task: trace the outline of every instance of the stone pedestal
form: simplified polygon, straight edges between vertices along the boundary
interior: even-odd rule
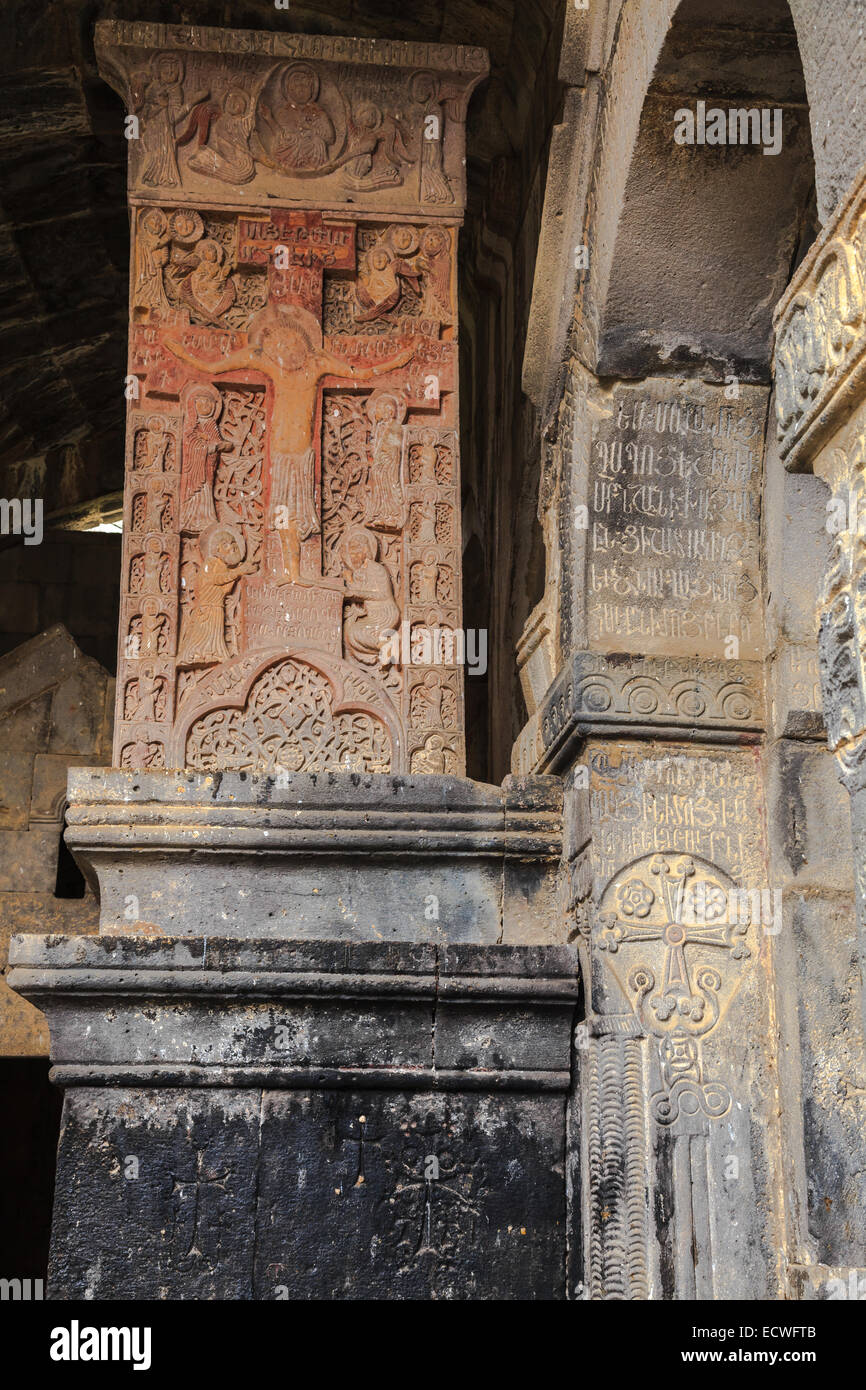
[[[46,1012],[51,1028],[55,1081],[67,1088],[60,1144],[49,1294],[53,1298],[201,1299],[366,1298],[555,1299],[565,1297],[569,1178],[566,1139],[572,1024],[579,986],[574,947],[447,946],[162,936],[15,938],[12,986]]]
[[[67,839],[100,895],[100,931],[151,930],[166,934],[378,941],[554,943],[564,938],[555,909],[561,844],[562,784],[550,777],[508,778],[501,789],[461,778],[344,774],[287,774],[281,778],[241,774],[145,773],[76,769],[70,773]]]
[[[457,778],[344,774],[261,776],[75,769],[69,782],[68,841],[101,897],[99,936],[16,937],[10,985],[44,1012],[50,1027],[54,1081],[66,1088],[49,1283],[54,1298],[564,1298],[567,1195],[566,1129],[579,970],[576,949],[564,944],[555,907],[561,849],[561,786],[556,778],[509,778],[502,790]]]

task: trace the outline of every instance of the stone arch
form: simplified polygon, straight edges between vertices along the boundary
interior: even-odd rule
[[[629,377],[676,372],[767,383],[770,379],[772,311],[817,229],[813,187],[814,175],[806,88],[794,23],[787,0],[733,0],[721,9],[702,0],[679,0],[678,4],[651,7],[641,26],[627,3],[601,116],[602,158],[590,201],[590,267],[583,307],[598,375]],[[629,102],[617,101],[617,80],[624,65],[632,82]],[[691,113],[693,143],[676,143],[689,135],[678,113]],[[746,111],[765,113],[764,140]],[[705,137],[706,113],[724,112],[720,130],[717,117]],[[762,158],[761,148],[778,149],[776,154]],[[635,81],[635,61],[642,63],[640,81]],[[741,143],[727,143],[736,131]],[[754,143],[742,144],[746,131]]]

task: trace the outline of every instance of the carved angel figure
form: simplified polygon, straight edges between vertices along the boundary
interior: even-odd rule
[[[384,112],[373,102],[365,101],[358,106],[349,124],[349,157],[342,177],[347,186],[359,190],[397,186],[403,181],[403,168],[412,164],[412,157],[404,140],[398,117],[390,112]]]
[[[361,323],[371,322],[387,314],[399,304],[403,291],[402,280],[408,281],[416,293],[420,291],[420,272],[412,262],[396,256],[383,244],[372,248],[359,275],[356,292],[359,306],[354,315],[356,322]]]
[[[255,104],[251,96],[241,88],[235,86],[227,92],[206,137],[208,143],[201,143],[188,162],[189,170],[230,183],[242,184],[250,181],[255,176],[255,162],[249,148],[249,141],[254,121]]]

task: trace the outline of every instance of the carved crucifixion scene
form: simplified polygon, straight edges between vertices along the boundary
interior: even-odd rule
[[[468,97],[484,66],[472,50],[432,67],[342,63],[318,43],[293,60],[257,55],[242,66],[220,50],[185,53],[172,33],[128,24],[113,31],[105,56],[144,132],[130,152],[132,247],[125,535],[116,757],[121,768],[459,773],[465,770],[456,273],[463,191],[462,122]]]

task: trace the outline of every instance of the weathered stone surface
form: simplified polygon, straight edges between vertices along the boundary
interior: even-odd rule
[[[556,778],[510,780],[502,790],[456,778],[339,773],[291,774],[282,779],[244,774],[81,772],[71,774],[67,839],[83,866],[99,881],[102,929],[113,930],[141,921],[169,933],[378,940],[552,942],[563,939],[560,923],[552,912],[561,843],[561,790]]]
[[[842,192],[857,160],[859,19],[848,0],[683,0],[617,0],[582,12],[545,3],[489,8],[447,0],[433,14],[401,16],[401,33],[424,44],[407,66],[371,63],[372,45],[284,36],[291,16],[269,15],[264,39],[229,36],[220,49],[203,30],[130,25],[124,108],[144,122],[133,156],[133,363],[148,402],[131,409],[123,634],[157,648],[132,655],[122,698],[127,737],[128,780],[79,775],[73,841],[103,887],[102,926],[120,935],[17,950],[22,987],[52,1010],[58,1077],[70,1087],[66,1190],[72,1203],[77,1116],[96,1145],[95,1112],[119,1085],[155,1126],[183,1131],[154,1155],[170,1179],[136,1215],[160,1222],[130,1239],[110,1194],[105,1225],[179,1296],[330,1296],[489,1297],[489,1290],[593,1299],[859,1297],[863,1261],[862,1022],[866,701],[861,638],[862,191]],[[351,412],[365,396],[350,377],[321,382],[322,424],[306,406],[291,415],[314,440],[313,529],[303,538],[277,525],[264,448],[260,546],[245,515],[228,598],[195,591],[188,555],[203,544],[201,454],[217,525],[227,525],[226,442],[245,392],[274,437],[283,382],[236,365],[261,350],[251,287],[264,281],[284,367],[293,322],[324,340],[377,339],[382,354],[428,339],[454,359],[456,314],[427,313],[432,277],[406,233],[448,232],[451,270],[465,182],[446,137],[459,127],[431,43],[451,27],[490,45],[498,68],[478,99],[466,170],[467,232],[461,238],[461,564],[404,548],[427,511],[397,527],[382,483],[396,450],[396,421]],[[352,605],[441,606],[464,565],[468,624],[490,627],[490,680],[467,681],[467,768],[489,780],[502,774],[521,715],[519,678],[530,719],[513,752],[514,773],[563,776],[511,782],[499,790],[453,777],[456,683],[401,684],[396,660],[384,678],[394,714],[388,776],[294,778],[297,750],[323,710],[289,733],[272,717],[298,673],[252,668],[188,725],[165,719],[169,697],[202,690],[204,671],[283,650],[323,671],[331,720],[345,692],[338,678],[382,627]],[[527,1261],[504,1259],[520,1247],[475,1214],[489,1176],[532,1208],[475,1143],[510,1126],[536,1146],[545,1175],[561,1137],[566,1206],[558,1245],[546,1223],[563,1190],[548,1178]],[[782,150],[674,146],[674,113],[695,100],[784,109]],[[376,501],[352,522],[374,536],[391,585],[349,597],[350,578],[327,569],[329,505],[345,479]],[[21,743],[40,757],[28,821],[13,807],[8,834],[42,833],[60,799],[49,692],[19,722]],[[389,161],[388,121],[415,128],[419,73],[447,125],[440,166],[416,140],[391,187],[370,187]],[[461,1151],[462,1226],[400,1138],[432,1126]],[[207,1144],[224,1096],[258,1099],[231,1119],[240,1145],[259,1144],[257,1263],[250,1257],[250,1166]],[[277,781],[217,775],[251,728]],[[769,327],[774,301],[794,275],[779,321],[780,442],[764,437],[773,406]],[[586,1009],[571,1039],[574,975],[540,943],[568,939],[583,959]],[[21,255],[44,287],[46,191],[35,226],[18,225]],[[22,619],[46,611],[33,557],[17,557]],[[212,783],[152,769],[186,761],[187,747],[206,748]],[[437,410],[417,399],[401,422],[404,502],[413,482],[411,416]],[[822,650],[827,726],[817,685],[815,596],[827,570]],[[401,233],[396,305],[384,309],[382,256]],[[52,89],[78,139],[87,135],[70,78]],[[359,91],[383,117],[368,151],[354,143],[363,121]],[[68,1231],[70,1287],[91,1272],[78,1234]],[[49,422],[70,393],[36,373]],[[70,556],[79,618],[98,596]],[[276,603],[241,569],[254,554],[269,572]],[[837,203],[841,218],[808,254],[817,223]],[[853,838],[826,733],[852,795]],[[394,51],[383,12],[360,24]],[[12,106],[34,100],[27,77],[10,84]],[[369,180],[351,207],[341,199],[346,177]],[[82,276],[91,274],[94,250],[82,217]],[[423,198],[425,183],[456,193],[448,206]],[[523,378],[536,409],[516,399],[524,337]],[[565,1095],[572,1044],[579,1086]],[[449,386],[437,414],[457,421]],[[60,152],[40,168],[68,175]],[[538,943],[515,957],[499,943]],[[68,481],[86,456],[69,450]]]
[[[55,1078],[68,1087],[61,1136],[50,1292],[54,1298],[563,1298],[565,1293],[563,1230],[571,1219],[566,1186],[566,1096],[571,1084],[571,1031],[579,984],[578,956],[574,948],[428,947],[100,936],[88,939],[20,937],[14,942],[15,987],[50,1014]]]
[[[769,1195],[777,1178],[775,1153],[765,1134],[772,1117],[771,1069],[759,1045],[769,1029],[770,942],[776,928],[757,762],[753,751],[592,742],[586,749],[592,838],[586,854],[592,912],[575,916],[591,965],[589,1160],[590,1201],[596,1214],[615,1198],[610,1186],[616,1172],[615,1219],[609,1227],[599,1221],[590,1251],[589,1279],[593,1297],[721,1298],[780,1295],[770,1256],[778,1232]]]
[[[699,732],[709,742],[757,741],[765,721],[762,667],[758,661],[695,660],[677,656],[641,659],[632,655],[579,652],[559,672],[536,715],[525,728],[514,749],[514,769],[523,772],[565,767],[572,751],[594,729],[620,730],[624,734],[637,727],[661,736]]]
[[[130,149],[133,256],[125,539],[115,762],[121,767],[251,770],[462,773],[465,768],[457,383],[456,240],[464,203],[464,122],[469,96],[489,66],[484,50],[211,30],[105,23],[98,28],[97,47],[104,75],[116,85],[139,127]]]
[[[0,972],[0,1055],[44,1055],[47,1050],[47,1031],[38,1011],[10,991],[5,982],[6,953],[11,932],[26,929],[88,931],[98,923],[98,907],[92,895],[76,898],[58,897],[59,859],[66,801],[67,770],[75,764],[109,762],[114,684],[99,663],[83,655],[64,627],[58,625],[0,658],[0,807]]]
[[[759,388],[741,388],[739,401],[727,400],[723,389],[663,380],[650,380],[635,386],[619,384],[608,397],[598,400],[588,492],[587,624],[590,647],[597,650],[734,659],[756,658],[761,649],[761,584],[759,570],[760,462],[764,434],[765,396]]]

